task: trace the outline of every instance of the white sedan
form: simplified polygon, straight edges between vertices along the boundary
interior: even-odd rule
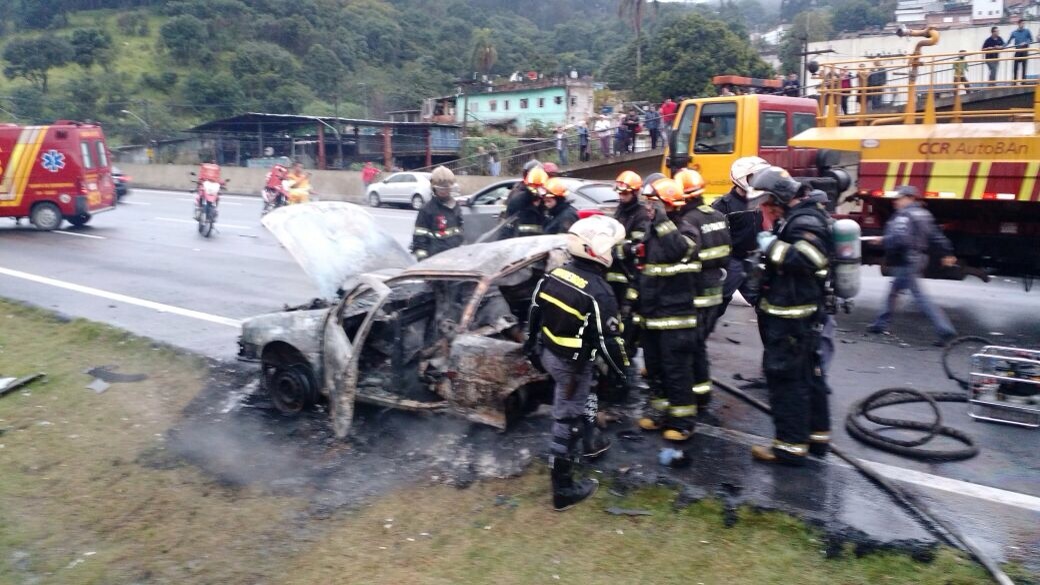
[[[432,198],[432,191],[430,181],[431,174],[427,172],[399,172],[390,175],[383,180],[370,184],[366,195],[369,206],[378,207],[384,204],[407,204],[415,209],[419,209]]]

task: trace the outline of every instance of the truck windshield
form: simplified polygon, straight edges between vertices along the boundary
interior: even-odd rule
[[[698,154],[717,153],[732,153],[734,148],[736,123],[736,113],[737,107],[735,102],[707,103],[701,107],[697,125],[696,137],[694,152]]]
[[[682,153],[690,153],[690,144],[697,107],[695,104],[690,104],[684,109],[676,133],[676,151]]]

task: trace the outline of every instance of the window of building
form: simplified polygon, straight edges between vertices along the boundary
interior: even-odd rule
[[[545,106],[545,98],[538,98],[537,107],[540,108],[544,108]]]
[[[557,105],[562,105],[563,103],[563,96],[555,96],[554,99],[554,103]]]
[[[577,105],[577,97],[575,96],[571,96],[570,99],[570,104],[572,107],[576,107]]]
[[[493,112],[497,111],[497,101],[495,100],[490,100],[489,103],[489,110]]]
[[[519,105],[520,109],[528,109],[529,105],[529,101],[527,98],[523,98],[519,100]]]
[[[503,111],[508,111],[510,107],[510,103],[509,100],[504,100],[503,103]]]

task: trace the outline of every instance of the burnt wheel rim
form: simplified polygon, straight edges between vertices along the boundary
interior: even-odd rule
[[[284,413],[299,413],[309,403],[312,392],[310,381],[305,373],[296,368],[279,369],[272,375],[269,390],[272,401],[278,410]]]

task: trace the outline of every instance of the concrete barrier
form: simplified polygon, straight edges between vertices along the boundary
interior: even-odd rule
[[[198,165],[120,164],[120,169],[131,177],[131,189],[136,187],[187,191],[193,188],[189,173],[198,171]],[[365,194],[360,172],[350,171],[329,171],[311,170],[311,181],[314,191],[324,200],[335,200],[361,203],[365,202]],[[222,178],[229,179],[228,192],[235,194],[260,196],[265,181],[266,169],[225,166],[221,168]],[[457,176],[462,194],[470,194],[492,183],[505,179],[504,177],[470,176]]]

